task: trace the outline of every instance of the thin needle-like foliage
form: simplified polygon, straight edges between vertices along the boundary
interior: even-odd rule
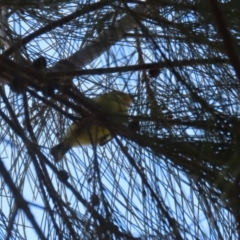
[[[240,225],[240,164],[240,110],[239,106],[240,68],[240,6],[237,0],[224,1],[210,0],[191,1],[187,0],[171,1],[92,1],[78,0],[71,1],[34,1],[1,1],[0,22],[0,176],[0,239],[152,239],[239,239]],[[54,162],[50,149],[64,138],[68,126],[80,118],[87,122],[108,126],[114,138],[102,146],[81,146],[71,149],[58,164]],[[124,124],[107,115],[90,99],[114,89],[133,95],[134,99],[129,111],[128,124]]]

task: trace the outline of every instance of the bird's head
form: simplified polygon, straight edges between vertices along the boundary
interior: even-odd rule
[[[133,95],[119,91],[115,91],[111,92],[115,94],[120,97],[119,98],[124,101],[124,104],[125,102],[127,106],[130,106],[132,104],[134,97]]]

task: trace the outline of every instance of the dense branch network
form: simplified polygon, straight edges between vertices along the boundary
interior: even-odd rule
[[[238,17],[239,10],[235,1],[220,4],[210,0],[211,9],[206,9],[204,0],[194,3],[170,1],[149,1],[144,2],[136,1],[102,1],[95,3],[79,3],[72,6],[64,1],[43,5],[32,5],[26,1],[25,5],[1,5],[1,46],[4,52],[0,57],[1,104],[0,115],[0,138],[4,140],[0,163],[3,187],[7,183],[14,201],[8,203],[10,220],[7,229],[7,238],[11,238],[15,221],[20,223],[19,216],[22,210],[41,239],[68,239],[69,235],[74,239],[137,239],[135,232],[142,236],[172,239],[205,238],[226,239],[233,233],[237,238],[240,221],[239,200],[240,193],[238,164],[239,154],[239,96],[238,65],[239,40]],[[115,138],[102,147],[97,146],[80,147],[68,154],[60,166],[54,164],[48,150],[63,138],[67,125],[80,119],[108,126]],[[105,114],[89,99],[107,91],[120,90],[133,94],[135,98],[129,118],[129,125],[120,124]],[[49,224],[39,226],[31,214],[34,209],[30,201],[40,201],[39,207],[43,213],[41,221]],[[213,228],[212,233],[204,233],[201,223],[202,215],[208,227]],[[21,37],[13,23],[20,22],[19,27],[26,31]],[[30,185],[32,200],[26,199],[26,185]],[[5,169],[4,158],[9,159],[9,166]],[[2,196],[7,195],[7,190],[2,188]]]

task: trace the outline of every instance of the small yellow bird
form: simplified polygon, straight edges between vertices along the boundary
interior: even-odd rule
[[[83,118],[81,121],[72,123],[68,130],[67,129],[66,135],[62,142],[51,148],[50,153],[53,155],[55,162],[59,162],[68,150],[69,151],[73,147],[82,145],[97,144],[103,145],[107,142],[112,138],[111,134],[108,128],[92,124],[86,121],[88,120]],[[119,118],[122,117],[117,114],[128,115],[128,110],[132,102],[132,96],[123,92],[117,91],[113,91],[106,93],[102,94],[92,100],[107,114],[116,113],[116,120],[124,123],[128,118]]]

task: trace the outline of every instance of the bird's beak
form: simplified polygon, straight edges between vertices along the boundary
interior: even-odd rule
[[[138,95],[134,94],[130,94],[129,96],[131,100],[131,103],[134,102],[135,98],[136,99]]]

